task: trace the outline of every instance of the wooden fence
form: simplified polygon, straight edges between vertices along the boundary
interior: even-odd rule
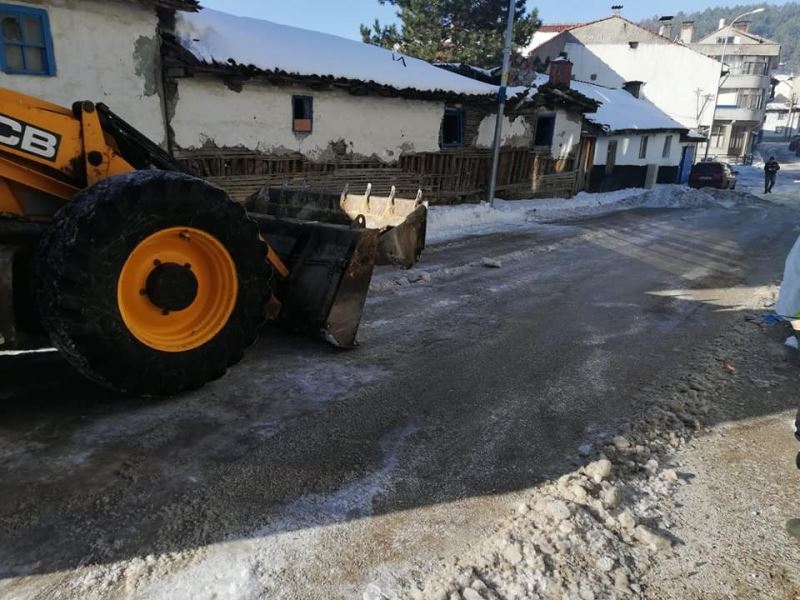
[[[419,174],[424,185],[439,203],[448,203],[478,199],[485,195],[491,170],[491,151],[482,149],[455,149],[434,152],[402,154],[398,164],[403,171]],[[513,188],[526,187],[530,189],[532,152],[527,149],[505,148],[501,150],[498,168],[497,191],[501,192]]]
[[[177,158],[188,171],[208,179],[226,190],[236,200],[243,201],[264,186],[301,186],[322,191],[339,191],[347,184],[354,190],[361,190],[370,182],[376,194],[387,194],[392,185],[396,186],[399,195],[408,196],[422,188],[426,199],[434,203],[450,203],[479,200],[485,196],[491,168],[491,152],[487,149],[451,149],[433,152],[403,154],[396,165],[364,160],[310,161],[301,155],[271,156],[250,151],[225,149],[191,152]],[[576,186],[576,174],[571,160],[554,160],[549,155],[523,148],[502,148],[500,156],[496,189],[499,195],[505,197],[526,197],[571,196]]]

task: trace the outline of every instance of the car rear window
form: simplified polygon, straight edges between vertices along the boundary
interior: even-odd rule
[[[723,168],[721,163],[698,163],[693,166],[694,173],[702,175],[713,174],[721,173]]]

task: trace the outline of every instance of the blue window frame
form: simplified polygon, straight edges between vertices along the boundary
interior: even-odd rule
[[[443,119],[441,130],[442,140],[441,145],[443,148],[454,147],[464,147],[464,110],[460,108],[446,108]]]
[[[313,96],[293,95],[292,99],[293,131],[297,133],[311,133],[313,129]]]
[[[0,3],[0,70],[9,74],[21,74],[47,76],[56,75],[55,61],[47,11],[42,9]]]

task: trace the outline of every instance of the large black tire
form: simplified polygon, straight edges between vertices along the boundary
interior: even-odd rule
[[[255,341],[259,329],[265,319],[271,270],[266,261],[266,245],[260,240],[257,224],[223,191],[200,179],[179,173],[160,171],[139,171],[110,178],[84,190],[57,212],[38,248],[37,273],[38,297],[42,321],[54,344],[74,367],[92,380],[115,390],[145,395],[163,395],[196,388],[223,375],[229,367],[241,359],[246,348]],[[164,352],[142,344],[128,329],[117,305],[117,285],[122,268],[129,254],[144,239],[155,232],[171,227],[193,227],[213,235],[226,249],[235,263],[238,281],[238,298],[228,321],[216,335],[202,346],[183,352]]]

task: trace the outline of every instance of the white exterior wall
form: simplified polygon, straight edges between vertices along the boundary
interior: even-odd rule
[[[576,145],[580,143],[582,127],[582,118],[578,116],[571,116],[565,111],[559,109],[556,113],[555,127],[552,146],[552,157],[558,159],[564,159],[568,157]]]
[[[601,136],[597,138],[595,149],[594,165],[606,165],[608,142],[613,140],[617,142],[616,165],[639,166],[654,164],[661,166],[676,166],[681,163],[682,149],[679,132],[673,133],[661,133],[649,134],[647,154],[644,159],[639,158],[640,141],[642,136],[638,134]],[[673,137],[671,145],[671,151],[667,157],[662,156],[666,137],[670,135]]]
[[[525,118],[519,116],[512,120],[508,117],[504,115],[502,127],[501,145],[517,147],[526,147],[530,146],[532,132],[530,124]],[[476,143],[477,147],[491,147],[494,142],[494,135],[496,120],[496,113],[485,117],[480,123]]]
[[[159,46],[156,34],[157,17],[153,8],[131,2],[119,2],[112,0],[54,0],[30,2],[14,0],[12,4],[47,9],[53,43],[56,76],[11,75],[0,72],[0,86],[69,107],[77,100],[88,100],[105,103],[116,113],[158,144],[166,140],[161,95]]]
[[[340,90],[311,92],[308,88],[276,87],[261,83],[246,84],[240,93],[230,90],[220,79],[199,77],[194,79],[180,79],[178,85],[178,97],[171,122],[175,135],[174,141],[181,149],[198,149],[211,142],[219,147],[242,147],[270,154],[299,152],[313,159],[325,158],[332,142],[345,141],[348,152],[366,156],[375,156],[385,161],[395,160],[402,152],[439,151],[439,135],[445,104],[440,102],[369,96],[355,96]],[[296,135],[292,130],[292,94],[313,95],[313,133]]]
[[[639,42],[639,46],[632,50],[627,43],[619,44],[593,43],[586,44],[567,43],[564,48],[574,65],[573,72],[576,79],[619,89],[625,81],[644,81],[643,95],[671,117],[690,129],[696,129],[699,125],[710,126],[713,112],[713,100],[705,100],[703,96],[716,94],[720,71],[719,62],[678,44]],[[590,79],[594,73],[596,80]]]

